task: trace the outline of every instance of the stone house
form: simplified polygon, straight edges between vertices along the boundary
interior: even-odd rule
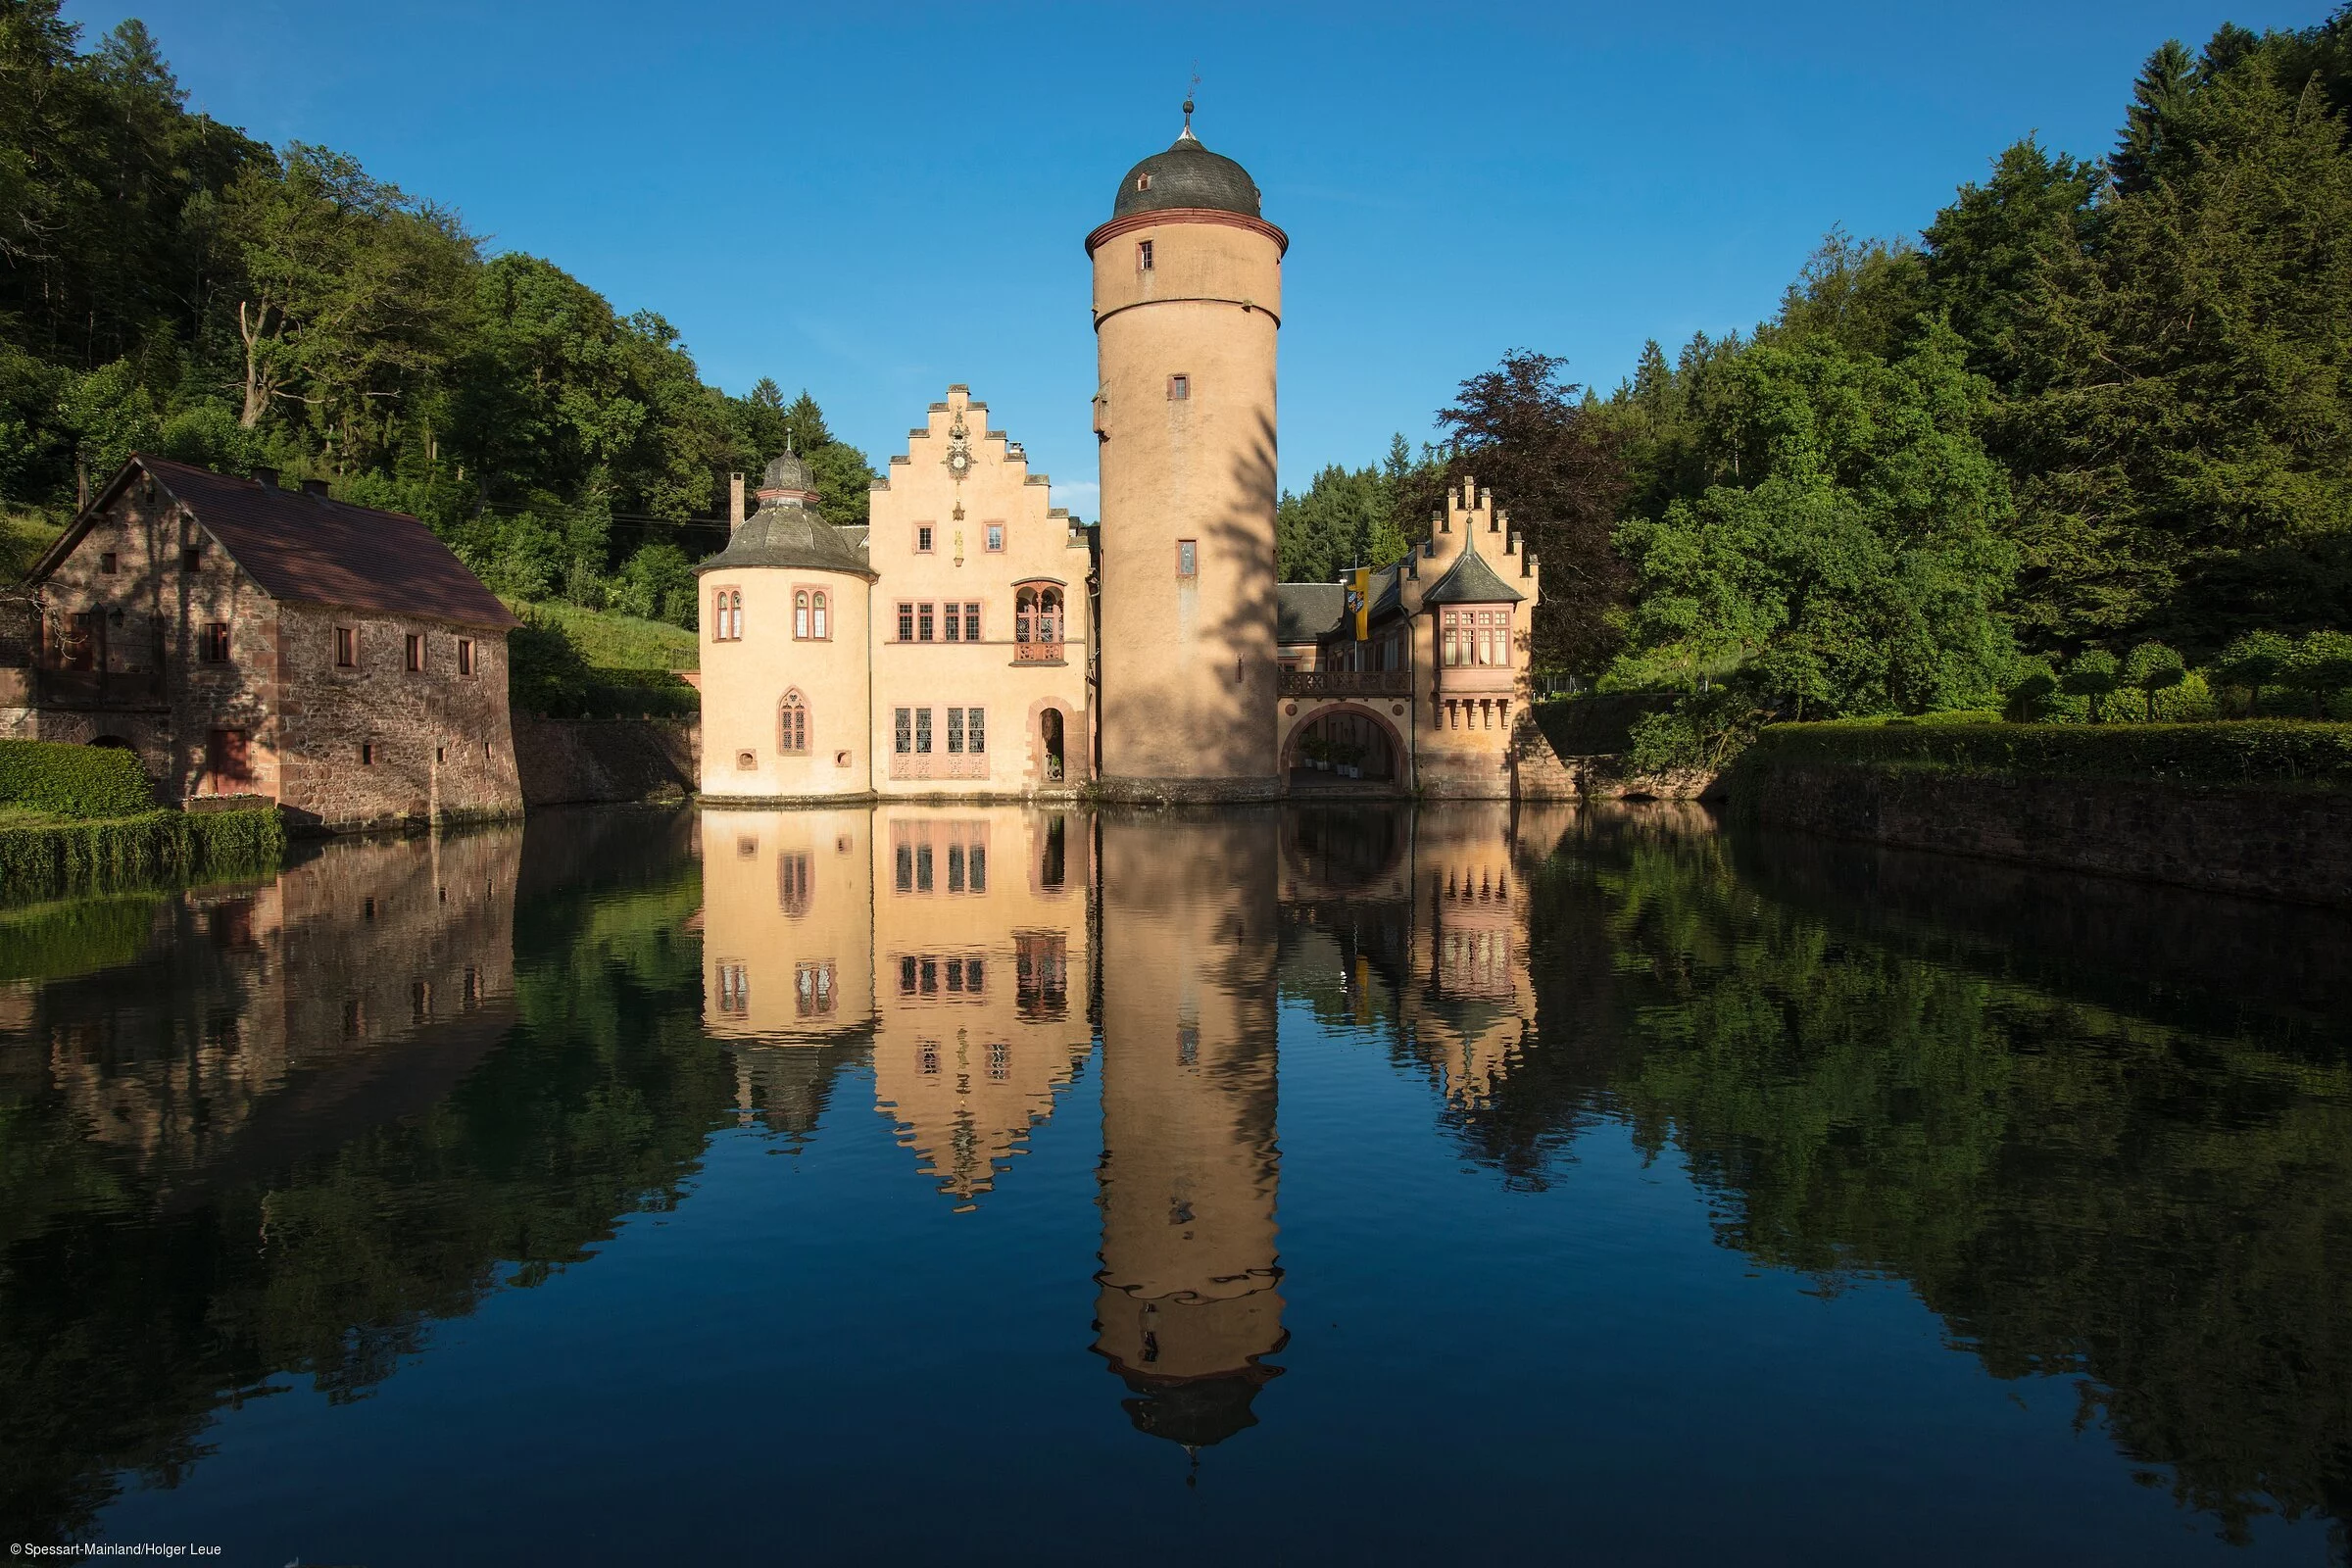
[[[331,500],[320,480],[284,490],[270,469],[243,479],[137,454],[74,519],[30,574],[31,619],[0,654],[0,735],[129,748],[139,754],[165,802],[193,805],[227,796],[272,800],[301,827],[339,830],[517,815],[523,806],[509,720],[507,634],[517,620],[418,518]]]

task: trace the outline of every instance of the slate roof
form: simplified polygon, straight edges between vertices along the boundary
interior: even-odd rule
[[[852,542],[795,495],[762,501],[760,509],[735,531],[725,549],[697,565],[697,573],[755,567],[773,567],[839,572],[873,580],[879,575],[871,570],[864,556]]]
[[[1277,644],[1286,645],[1310,643],[1336,631],[1345,612],[1346,589],[1337,583],[1283,583],[1277,585]]]
[[[1207,151],[1194,135],[1188,125],[1170,147],[1142,161],[1128,172],[1114,200],[1113,219],[1137,213],[1182,209],[1225,211],[1253,218],[1260,217],[1259,191],[1248,173],[1235,160]],[[1149,187],[1138,189],[1140,177],[1149,175]]]
[[[272,599],[432,618],[500,631],[519,624],[516,618],[421,520],[407,514],[368,508],[144,454],[135,454],[94,503],[44,557],[34,575],[47,576],[78,544],[100,513],[141,469],[150,474]]]
[[[1489,565],[1478,552],[1473,539],[1450,568],[1423,597],[1423,604],[1522,602],[1526,596],[1513,588]]]

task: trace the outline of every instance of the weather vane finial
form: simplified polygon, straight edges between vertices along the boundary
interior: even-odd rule
[[[1183,104],[1184,122],[1184,131],[1189,134],[1191,129],[1190,122],[1195,109],[1195,98],[1200,78],[1198,70],[1198,63],[1196,60],[1187,96]]]

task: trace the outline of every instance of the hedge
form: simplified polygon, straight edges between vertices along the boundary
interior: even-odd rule
[[[1934,724],[1874,720],[1769,725],[1740,760],[1738,768],[1817,765],[1919,767],[2010,776],[2079,776],[2216,787],[2352,789],[2352,724],[2278,720],[2096,726],[1968,722]]]
[[[0,830],[0,893],[11,899],[51,897],[70,892],[109,890],[190,878],[265,872],[277,865],[286,840],[282,820],[275,808],[193,813],[167,809],[95,821],[72,821]]]
[[[16,804],[55,815],[85,819],[127,817],[151,811],[155,806],[154,790],[135,753],[126,749],[19,740],[0,740],[0,803]]]

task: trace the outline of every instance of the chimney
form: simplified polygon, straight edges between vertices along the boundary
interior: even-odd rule
[[[279,470],[273,466],[258,466],[250,469],[250,475],[255,482],[268,489],[279,488]]]
[[[329,498],[329,482],[323,479],[310,478],[302,481],[302,489],[305,494],[323,500]]]
[[[740,528],[746,517],[746,475],[741,472],[730,472],[729,477],[729,514],[730,532]]]

